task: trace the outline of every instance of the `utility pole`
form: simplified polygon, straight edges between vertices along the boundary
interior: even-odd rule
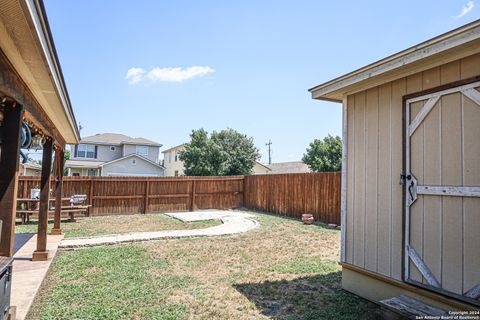
[[[269,159],[268,163],[271,164],[271,147],[272,143],[270,139],[268,143],[266,143],[266,146],[268,146],[268,159]]]

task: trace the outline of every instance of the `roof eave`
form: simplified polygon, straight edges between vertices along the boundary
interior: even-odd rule
[[[42,0],[27,0],[27,6],[30,12],[31,17],[39,38],[39,41],[45,53],[48,66],[50,70],[57,93],[72,130],[70,137],[64,137],[66,142],[71,144],[78,143],[80,139],[80,134],[73,111],[60,64],[46,14],[46,11]]]
[[[162,144],[154,142],[149,143],[147,142],[121,142],[121,145],[136,145],[147,146],[160,147],[164,146]]]
[[[184,143],[173,147],[171,147],[161,152],[161,153],[165,153],[175,149],[177,149],[186,145],[188,143]]]
[[[103,167],[110,164],[132,157],[136,157],[152,164],[158,167],[166,169],[163,166],[147,158],[142,156],[135,153],[133,153],[122,157],[100,164],[99,167]]]

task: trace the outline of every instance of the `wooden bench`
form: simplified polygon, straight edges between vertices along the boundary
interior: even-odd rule
[[[87,196],[85,195],[74,195],[70,197],[70,206],[68,207],[62,207],[62,212],[64,212],[69,213],[71,221],[75,221],[75,216],[74,216],[76,212],[80,212],[84,214],[84,216],[89,217],[90,215],[90,211],[91,205],[86,205],[87,200]]]
[[[427,304],[420,300],[404,295],[400,295],[395,297],[394,297],[380,301],[380,305],[385,308],[398,314],[404,318],[413,319],[418,319],[419,317],[432,316],[438,317],[445,316],[449,316],[447,311]]]
[[[82,205],[78,206],[72,206],[62,207],[61,213],[68,213],[70,217],[70,221],[73,222],[75,221],[75,213],[83,213],[85,217],[89,217],[89,210],[91,206],[89,205]]]
[[[91,205],[85,205],[87,199],[87,195],[74,195],[68,198],[62,198],[62,202],[69,201],[70,205],[61,207],[61,213],[67,213],[70,217],[70,221],[75,222],[75,213],[83,213],[85,217],[90,217],[90,211]],[[39,211],[38,207],[32,208],[31,203],[38,203],[40,199],[25,199],[21,198],[16,200],[20,203],[27,203],[27,209],[16,209],[16,217],[21,219],[21,223],[24,224],[30,221],[30,217]],[[50,205],[49,214],[55,213],[55,208]],[[56,200],[54,199],[49,199],[50,203]]]
[[[89,217],[89,208],[92,206],[86,205],[84,206],[68,206],[62,207],[61,212],[62,213],[67,213],[70,217],[70,221],[75,221],[75,213],[83,213],[85,217]],[[30,216],[36,213],[38,213],[38,210],[17,210],[16,213],[17,218],[21,218],[22,222],[22,224],[24,224],[30,221]],[[55,212],[53,208],[49,210],[49,214],[53,214]]]

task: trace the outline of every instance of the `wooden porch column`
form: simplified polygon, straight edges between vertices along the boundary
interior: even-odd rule
[[[17,199],[19,160],[21,128],[23,112],[23,106],[15,103],[5,107],[4,116],[3,127],[1,127],[3,141],[1,145],[0,168],[0,218],[2,221],[2,226],[0,244],[0,255],[10,257],[14,255],[14,233]]]
[[[33,252],[32,261],[44,261],[48,259],[47,242],[48,215],[49,207],[50,179],[51,175],[52,153],[53,142],[51,139],[46,141],[43,146],[41,179],[40,188],[40,196],[38,224],[37,243],[37,249]]]
[[[59,148],[55,150],[55,159],[56,163],[55,167],[57,172],[56,171],[55,188],[56,192],[55,193],[55,207],[54,220],[54,224],[53,228],[51,232],[52,235],[62,235],[61,228],[61,213],[63,190],[63,184],[64,162],[64,150]]]

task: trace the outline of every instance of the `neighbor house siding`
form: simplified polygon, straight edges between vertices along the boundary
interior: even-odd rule
[[[175,154],[185,149],[184,148],[183,146],[175,149],[171,149],[171,150],[164,153],[164,164],[163,164],[166,169],[166,171],[165,175],[168,176],[173,176],[175,175],[175,171],[178,171],[178,175],[184,175],[184,163],[178,158],[176,162],[175,159]]]
[[[121,157],[123,151],[121,146],[113,146],[115,147],[115,151],[111,151],[110,148],[112,146],[99,145],[98,148],[97,157],[96,161],[101,161],[108,162]]]
[[[159,149],[161,149],[157,146],[147,146],[148,148],[148,155],[144,157],[156,163],[158,163],[159,157]],[[136,154],[136,149],[137,145],[134,145],[126,144],[124,145],[123,146],[124,150],[123,151],[123,156],[126,156],[132,154]]]
[[[81,176],[88,176],[89,174],[89,172],[95,172],[95,176],[99,176],[99,169],[95,168],[96,169],[82,168],[70,168],[70,175],[73,175],[74,173],[78,173],[80,177]]]
[[[160,176],[164,176],[164,169],[160,167],[154,165],[138,157],[129,157],[103,166],[102,171],[102,176]],[[131,164],[134,159],[137,164]]]
[[[403,103],[402,99],[404,95],[418,92],[456,81],[480,75],[480,53],[472,56],[459,60],[363,91],[348,95],[346,100],[347,108],[347,194],[345,259],[347,263],[400,280],[402,276],[403,228],[402,186],[398,183],[402,172],[403,146]],[[423,240],[423,244],[413,244],[419,248],[419,253],[432,268],[435,273],[441,268],[441,263],[430,259],[431,252],[422,252],[424,243],[439,251],[442,244],[439,233],[444,230],[443,243],[452,247],[443,249],[448,259],[458,259],[458,248],[462,247],[461,241],[455,244],[450,239],[456,231],[469,228],[469,221],[474,222],[473,217],[464,217],[468,220],[462,224],[462,219],[458,219],[444,210],[444,219],[448,220],[442,222],[432,216],[412,215],[419,221],[412,221],[414,227],[411,232],[416,234],[423,233],[427,223],[429,231],[425,237],[412,237]],[[441,146],[436,145],[439,140],[430,140],[419,143],[425,156],[421,163],[412,164],[419,168],[417,171],[421,179],[433,184],[438,184],[440,177],[432,172],[439,166],[438,159],[425,153],[437,152]],[[468,244],[468,239],[464,239],[463,248],[470,253],[466,258],[479,257],[473,253],[472,244]],[[427,200],[422,205],[438,207],[440,199]],[[435,124],[429,120],[423,126],[435,131]],[[446,279],[455,279],[454,270],[450,270]],[[464,272],[468,277],[473,278],[472,273]],[[443,180],[444,185],[449,178],[445,176]],[[418,112],[420,106],[416,107],[413,112]],[[421,276],[417,273],[416,277],[421,281]]]
[[[90,143],[84,143],[90,145],[95,145],[97,149],[97,151],[96,158],[83,158],[75,157],[75,146],[71,146],[71,160],[75,160],[88,161],[88,160],[95,161],[99,161],[108,162],[118,158],[122,157],[122,147],[120,146],[115,146],[115,151],[111,151],[110,148],[112,146],[102,145],[97,145]]]
[[[257,174],[268,174],[272,171],[271,170],[260,164],[256,162],[255,162],[254,166],[252,170],[252,174],[256,175]]]

